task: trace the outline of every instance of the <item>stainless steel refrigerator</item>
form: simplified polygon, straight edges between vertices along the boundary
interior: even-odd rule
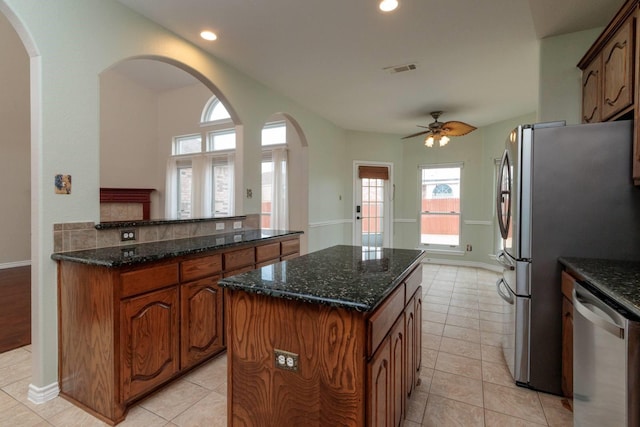
[[[496,208],[504,248],[497,257],[503,267],[503,274],[497,283],[497,292],[503,302],[504,325],[502,346],[506,362],[517,384],[553,394],[561,394],[561,268],[557,260],[560,256],[617,259],[640,259],[640,189],[632,185],[632,121],[602,123],[567,126],[560,122],[518,126],[508,136],[498,178]]]

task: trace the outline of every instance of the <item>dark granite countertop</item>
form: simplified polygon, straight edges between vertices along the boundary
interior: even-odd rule
[[[416,250],[380,248],[371,252],[360,246],[347,246],[341,245],[325,249],[245,273],[223,279],[219,282],[220,286],[236,290],[268,295],[275,297],[324,304],[366,312],[374,310],[401,282],[404,277],[420,262],[424,255],[424,251]]]
[[[180,239],[161,241],[124,246],[108,247],[68,252],[53,253],[51,259],[69,261],[93,265],[111,267],[119,267],[130,266],[174,257],[199,253],[214,250],[228,248],[254,242],[280,238],[290,235],[303,234],[299,231],[265,230],[246,230],[246,231]]]
[[[559,259],[560,263],[576,274],[579,278],[612,300],[622,308],[640,319],[640,262],[636,261],[606,260],[601,259],[567,258],[564,257]]]
[[[222,221],[245,220],[246,216],[213,217],[203,218],[173,219],[159,219],[141,220],[119,221],[102,222],[95,225],[95,228],[101,230],[117,228],[148,226],[175,224],[186,224],[190,223],[213,222]]]

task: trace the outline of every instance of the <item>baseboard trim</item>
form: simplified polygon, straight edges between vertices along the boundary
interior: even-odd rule
[[[59,395],[59,391],[58,382],[53,383],[43,387],[38,387],[32,384],[29,385],[28,394],[28,399],[32,402],[36,404],[41,404],[53,399]]]
[[[22,267],[28,266],[32,265],[30,260],[26,260],[24,261],[20,261],[4,263],[0,263],[0,270],[2,269],[6,269]]]
[[[474,261],[452,260],[446,259],[432,258],[424,257],[422,263],[427,264],[438,264],[456,266],[465,267],[469,267],[482,268],[491,271],[499,273],[503,271],[501,267],[487,263],[480,262]]]

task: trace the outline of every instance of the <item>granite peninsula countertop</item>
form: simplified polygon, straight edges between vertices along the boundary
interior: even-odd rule
[[[640,262],[629,261],[561,257],[558,261],[582,280],[612,300],[624,309],[635,316],[640,319]]]
[[[401,282],[410,271],[419,264],[424,256],[424,251],[403,249],[375,248],[369,251],[367,247],[339,245],[305,255],[248,272],[222,279],[218,284],[222,287],[281,298],[323,304],[365,312],[373,311]]]
[[[85,264],[117,268],[118,267],[131,266],[174,257],[200,253],[213,250],[229,248],[259,241],[264,241],[302,234],[300,231],[272,230],[246,230],[237,232],[196,237],[161,241],[131,245],[100,248],[76,251],[55,253],[51,255],[51,259],[76,262]]]

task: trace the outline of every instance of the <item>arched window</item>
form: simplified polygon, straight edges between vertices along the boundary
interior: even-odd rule
[[[216,96],[212,96],[205,105],[202,111],[199,130],[191,134],[175,136],[173,140],[172,153],[167,172],[167,199],[165,215],[169,218],[183,219],[205,217],[221,217],[234,215],[234,166],[236,142],[235,126],[226,108]]]

